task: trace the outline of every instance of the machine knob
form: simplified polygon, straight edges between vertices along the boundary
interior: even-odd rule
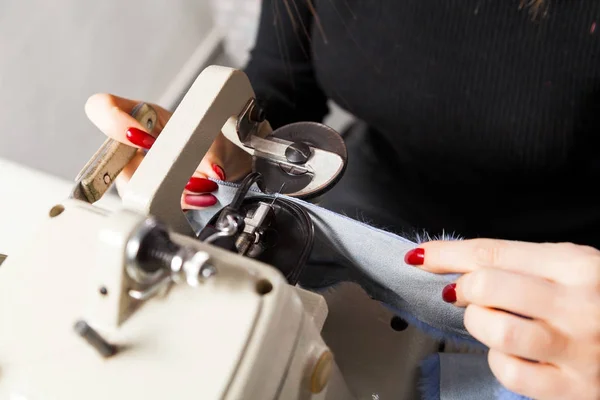
[[[285,153],[286,158],[290,163],[297,164],[303,164],[307,162],[311,155],[311,151],[310,146],[303,142],[295,142],[286,148]]]
[[[334,362],[333,354],[329,350],[325,350],[319,357],[314,365],[310,379],[310,392],[314,394],[319,394],[324,390],[327,385],[332,374]]]

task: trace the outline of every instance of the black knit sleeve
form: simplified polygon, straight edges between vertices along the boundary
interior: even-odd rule
[[[256,42],[245,70],[252,84],[258,99],[266,108],[267,118],[274,129],[283,125],[298,121],[322,121],[328,112],[327,99],[319,85],[315,76],[311,47],[312,15],[310,1],[278,0],[263,0],[259,27]]]

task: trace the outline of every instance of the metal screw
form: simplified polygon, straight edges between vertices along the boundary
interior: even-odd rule
[[[128,242],[126,248],[126,254],[127,264],[126,269],[129,276],[138,283],[145,284],[156,283],[164,273],[165,267],[169,268],[178,251],[180,250],[180,246],[172,242],[167,231],[156,221],[149,217],[139,226]]]
[[[200,274],[203,278],[207,279],[215,275],[217,271],[215,267],[211,265],[206,265],[200,269]]]
[[[75,328],[77,334],[86,340],[86,342],[99,352],[100,355],[104,357],[109,357],[114,355],[117,351],[117,347],[109,343],[96,331],[83,320],[76,321]]]
[[[286,159],[290,162],[296,164],[303,164],[307,162],[311,155],[311,150],[310,146],[303,142],[295,142],[286,148],[285,153]]]
[[[202,270],[208,264],[206,264],[209,259],[208,253],[203,252],[199,251],[197,252],[189,252],[188,256],[184,258],[183,266],[183,270],[178,273],[184,275],[180,278],[185,278],[186,283],[193,287],[200,285],[200,277],[203,276]]]
[[[196,250],[190,247],[181,246],[173,242],[165,228],[152,219],[147,219],[138,229],[128,242],[126,251],[127,265],[127,271],[130,278],[141,285],[154,285],[166,277],[178,283],[186,282],[191,286],[198,286],[200,278],[207,278],[212,276],[217,272],[214,267],[207,264],[209,257],[206,252]]]
[[[154,124],[151,118],[148,118],[146,123],[146,127],[150,133],[153,130],[154,126]]]

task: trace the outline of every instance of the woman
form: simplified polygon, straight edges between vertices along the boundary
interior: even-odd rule
[[[600,398],[600,252],[600,199],[595,188],[600,172],[595,153],[600,136],[600,58],[600,43],[595,20],[600,18],[600,3],[595,0],[548,1],[414,0],[368,2],[359,0],[264,0],[257,42],[246,71],[273,127],[301,120],[321,121],[327,113],[327,99],[335,101],[363,122],[346,133],[350,163],[344,178],[328,195],[323,206],[399,233],[425,231],[433,235],[451,231],[467,238],[500,238],[508,241],[474,239],[460,242],[432,241],[407,254],[406,262],[436,273],[465,273],[457,282],[444,290],[444,299],[466,309],[465,324],[474,337],[490,347],[489,366],[500,381],[515,392],[541,399]],[[204,178],[238,179],[248,172],[249,158],[220,136],[181,196],[183,209],[214,206],[216,185]],[[154,140],[127,114],[137,102],[102,94],[91,98],[85,108],[90,118],[107,136],[141,148],[149,148]],[[141,153],[120,178],[125,182],[141,159]],[[161,123],[166,123],[170,113],[161,109]],[[576,244],[537,244],[525,242],[571,242]]]

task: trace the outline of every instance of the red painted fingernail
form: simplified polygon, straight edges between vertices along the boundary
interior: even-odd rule
[[[154,143],[156,139],[147,133],[139,129],[135,128],[129,128],[126,133],[127,139],[133,144],[141,147],[145,149],[150,149]]]
[[[185,187],[186,190],[197,193],[206,193],[216,191],[218,187],[217,183],[208,179],[195,177],[192,177],[189,181]]]
[[[405,254],[404,260],[406,264],[413,265],[422,265],[424,262],[425,251],[421,248],[416,248],[409,251]]]
[[[211,207],[217,203],[217,199],[213,194],[191,195],[189,194],[184,196],[184,202],[190,206],[201,207]]]
[[[454,303],[457,301],[456,290],[456,283],[451,283],[443,288],[442,293],[442,297],[445,302],[450,303]]]
[[[226,176],[224,170],[219,165],[213,164],[212,167],[213,171],[216,173],[220,180],[224,181],[226,180]]]

